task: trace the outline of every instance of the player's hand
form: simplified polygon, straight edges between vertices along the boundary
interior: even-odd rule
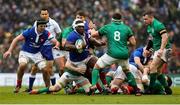
[[[3,55],[4,60],[5,59],[10,56],[11,56],[12,53],[10,51],[6,51]]]
[[[159,48],[157,56],[160,57],[162,56],[163,52],[163,51],[164,50],[160,49]]]
[[[101,45],[103,46],[107,44],[106,43],[105,41],[101,41]]]
[[[86,68],[81,67],[77,67],[76,70],[78,72],[82,74],[84,74],[86,72]]]

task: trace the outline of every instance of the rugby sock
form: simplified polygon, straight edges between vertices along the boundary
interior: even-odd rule
[[[32,90],[33,84],[35,80],[36,76],[35,75],[31,75],[29,78],[29,90]]]
[[[150,88],[154,87],[157,77],[158,73],[151,73],[150,76],[150,82],[149,86]]]
[[[56,79],[54,75],[50,77],[51,83],[53,85],[55,85],[56,81]]]
[[[38,94],[40,94],[46,92],[50,92],[48,87],[44,88],[38,90]]]
[[[164,74],[160,74],[160,76],[159,74],[157,78],[162,85],[162,86],[166,88],[167,86],[168,88],[168,83],[167,82]]]
[[[102,90],[102,89],[99,83],[97,83],[96,86],[100,93]]]
[[[137,88],[137,85],[134,77],[131,72],[127,72],[126,75],[129,85],[135,88]]]
[[[106,73],[102,72],[100,72],[100,78],[103,84],[106,85],[107,84],[106,79]]]
[[[16,87],[21,87],[22,81],[23,80],[17,80],[17,84]]]
[[[99,70],[97,69],[93,69],[92,74],[92,86],[96,85],[97,81],[98,83],[99,75]]]
[[[108,85],[109,86],[111,82],[112,78],[113,77],[107,76],[106,77],[106,81]]]

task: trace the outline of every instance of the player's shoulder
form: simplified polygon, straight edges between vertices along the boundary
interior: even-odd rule
[[[77,33],[74,31],[73,31],[69,33],[68,37],[75,37],[73,38],[77,37]]]
[[[134,52],[135,53],[142,53],[143,51],[143,47],[139,47],[141,48],[137,48]]]
[[[30,33],[35,32],[35,27],[29,27],[31,28],[27,28],[27,29],[23,31],[26,32],[32,32]]]
[[[154,27],[158,27],[164,25],[163,23],[156,19],[154,19],[154,24],[153,22]]]
[[[49,17],[49,23],[52,24],[57,24],[57,22],[53,19]]]

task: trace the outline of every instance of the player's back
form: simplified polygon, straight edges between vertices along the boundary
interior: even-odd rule
[[[99,30],[100,34],[102,34],[106,36],[108,41],[108,54],[115,58],[126,59],[128,58],[128,49],[127,42],[129,38],[130,37],[132,36],[132,32],[130,28],[122,22],[113,22],[111,23],[106,25]]]

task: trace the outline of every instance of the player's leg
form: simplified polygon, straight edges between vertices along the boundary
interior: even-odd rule
[[[130,71],[129,69],[129,65],[128,60],[119,60],[118,64],[119,63],[120,66],[121,64],[122,69],[125,74],[127,78],[128,84],[133,87],[135,91],[135,95],[137,96],[141,95],[141,91],[140,90],[137,86],[136,80],[135,79],[133,75]]]
[[[51,83],[53,86],[56,82],[56,79],[54,75],[53,68],[53,62],[55,61],[51,60],[47,60],[46,65],[47,63],[46,68],[46,69],[49,73]],[[47,80],[48,77],[47,76],[49,75],[45,75],[47,74],[43,72],[43,76],[44,80]],[[48,82],[49,81],[47,81],[47,82]],[[47,86],[46,85],[46,87],[47,87]]]
[[[121,89],[122,90],[124,94],[130,94],[128,90],[122,87],[122,83],[123,83],[126,77],[125,73],[123,71],[121,66],[117,66],[119,67],[115,70],[117,71],[111,72],[111,76],[112,75],[114,79],[112,81],[110,85],[111,85],[111,92],[114,94],[116,94],[118,91],[120,87]]]
[[[103,56],[99,58],[94,67],[92,73],[92,86],[94,87],[98,81],[99,77],[99,71],[104,68],[108,65],[111,65],[116,59],[113,58],[106,54],[103,55]]]
[[[14,93],[18,93],[21,87],[23,75],[24,75],[24,72],[26,68],[28,61],[29,63],[29,58],[27,57],[25,52],[21,51],[20,50],[19,59],[18,60],[19,64],[17,72],[17,82],[16,87],[14,91]]]
[[[39,53],[34,54],[32,58],[32,61],[35,63],[39,70],[41,70],[43,74],[43,77],[46,87],[49,87],[50,85],[50,72],[49,72],[46,60],[45,60],[40,52],[37,52]]]
[[[93,72],[89,70],[93,69],[98,59],[96,56],[91,56],[87,58],[85,62],[86,62],[87,66],[88,69],[86,70],[85,77],[89,79],[89,81],[92,81],[91,73],[92,74],[91,72]],[[100,83],[98,83],[96,85],[97,89],[101,92],[104,90],[102,89],[106,87],[103,87],[107,85],[107,83],[105,77],[105,73],[100,70],[99,74],[100,76],[100,80],[99,81]],[[102,85],[99,84],[101,83],[102,84]]]
[[[110,84],[114,77],[116,71],[109,71],[106,75],[106,77],[107,85],[110,86]]]
[[[79,88],[82,87],[85,93],[89,94],[90,96],[91,92],[90,89],[91,85],[88,79],[82,76],[78,76],[80,77],[77,77],[77,79],[75,79],[76,86]]]
[[[141,90],[139,91],[144,92],[144,88],[142,82],[142,74],[140,70],[138,70],[136,66],[129,64],[129,66],[130,70],[134,77],[136,81],[137,85],[137,87]]]
[[[53,50],[51,45],[44,45],[41,51],[41,53],[43,57],[44,58],[48,61],[47,62],[46,70],[50,72],[49,73],[50,77],[46,77],[49,75],[45,75],[47,74],[43,71],[43,79],[46,80],[48,79],[46,78],[50,78],[50,80],[53,86],[56,82],[56,79],[54,75],[53,69],[53,65],[54,61],[53,63],[54,57],[53,53],[54,55],[53,51],[55,50]],[[48,83],[48,81],[45,82]]]
[[[47,92],[57,92],[61,90],[67,83],[69,78],[66,78],[71,76],[68,72],[64,72],[63,74],[58,80],[54,86],[52,86],[44,88],[39,89],[35,89],[30,92],[30,94],[39,94]]]
[[[162,65],[159,67],[158,66],[158,70],[160,73],[157,77],[157,79],[161,84],[165,90],[166,94],[172,94],[172,90],[168,85],[167,78],[166,80],[166,75],[162,73]],[[165,63],[161,63],[163,64]]]
[[[63,73],[65,68],[65,62],[66,60],[64,56],[63,57],[57,58],[56,57],[55,62],[58,66],[59,70],[59,75],[60,77]]]
[[[59,69],[59,75],[60,77],[63,73],[65,68],[66,57],[68,54],[68,52],[66,51],[61,51],[54,49],[53,50],[53,56],[55,60],[55,62],[57,65]]]
[[[32,65],[31,70],[31,74],[29,78],[29,88],[26,90],[24,91],[29,92],[32,90],[33,86],[36,76],[37,71],[38,69],[36,65]]]
[[[163,55],[162,54],[161,58],[157,56],[158,51],[155,52],[153,60],[150,66],[150,86],[149,84],[150,89],[153,89],[156,79],[157,81],[157,76],[159,78],[162,85],[166,88],[167,88],[167,82],[165,81],[165,77],[162,75],[158,76],[158,73],[156,73],[161,71],[159,71],[164,63],[165,62],[167,61],[166,55],[166,51],[168,50],[164,50]]]

